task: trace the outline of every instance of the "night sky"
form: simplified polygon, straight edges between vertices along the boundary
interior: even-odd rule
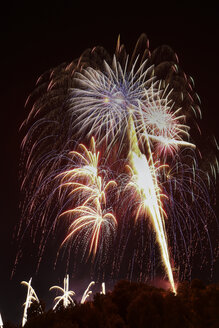
[[[38,1],[33,5],[23,1],[9,1],[1,12],[1,53],[3,57],[1,63],[1,130],[2,151],[1,162],[2,171],[1,178],[1,215],[0,224],[1,228],[0,249],[0,311],[4,320],[9,319],[13,321],[20,320],[22,312],[21,306],[25,299],[25,288],[19,285],[21,280],[28,280],[33,273],[29,262],[19,269],[11,281],[10,276],[16,252],[12,237],[14,228],[20,218],[19,206],[19,199],[18,166],[22,136],[19,132],[19,127],[27,114],[24,108],[25,100],[33,89],[37,78],[46,70],[63,62],[69,62],[78,57],[87,48],[102,44],[112,54],[115,48],[118,35],[121,34],[121,40],[130,52],[140,34],[144,32],[149,36],[151,50],[165,43],[171,46],[177,54],[181,65],[185,72],[194,78],[196,90],[201,99],[202,104],[203,122],[211,133],[218,136],[218,60],[219,56],[218,33],[218,12],[216,7],[192,7],[184,3],[165,7],[160,7],[158,3],[152,7],[147,5],[143,8],[135,2],[126,4],[135,8],[119,10],[112,4],[102,2],[102,7],[81,5],[74,5],[75,1],[61,1],[57,3],[45,1],[47,4],[40,5]],[[49,287],[63,279],[64,272],[47,272],[45,264],[38,275],[33,276],[33,284],[39,297],[45,300],[50,307],[54,295],[48,292]],[[74,291],[78,287],[70,285]]]

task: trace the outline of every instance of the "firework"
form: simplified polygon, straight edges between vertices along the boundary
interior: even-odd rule
[[[22,327],[26,324],[27,320],[27,313],[28,309],[34,301],[40,303],[38,298],[32,286],[31,287],[32,278],[30,278],[29,282],[23,281],[22,280],[21,284],[27,286],[28,289],[27,292],[26,300],[24,304],[24,309],[22,323]]]
[[[23,208],[23,218],[19,230],[19,237],[22,232],[22,223],[31,235],[34,241],[40,239],[39,258],[41,258],[50,234],[59,231],[59,226],[65,222],[66,226],[61,249],[69,246],[69,254],[82,253],[82,258],[92,256],[93,267],[112,267],[114,272],[119,272],[127,248],[132,231],[141,226],[141,238],[132,240],[133,256],[128,254],[131,272],[136,264],[140,268],[140,276],[148,279],[146,272],[154,267],[156,248],[158,248],[163,267],[171,285],[172,291],[176,292],[172,267],[181,265],[180,273],[182,278],[186,271],[190,276],[192,260],[195,256],[193,249],[201,252],[203,261],[209,251],[212,264],[214,255],[208,220],[215,217],[211,208],[210,200],[205,181],[211,186],[210,170],[215,177],[219,162],[214,158],[206,172],[201,167],[202,156],[196,141],[199,129],[196,122],[201,116],[198,97],[193,90],[193,80],[180,69],[177,56],[169,47],[163,46],[150,53],[147,37],[143,34],[137,42],[132,55],[128,55],[119,38],[115,53],[112,57],[100,46],[84,52],[80,58],[69,64],[63,64],[43,74],[37,82],[36,89],[28,98],[27,105],[32,106],[30,113],[22,127],[27,129],[22,145],[23,151],[22,161],[25,165],[22,188],[26,193]],[[204,250],[204,239],[209,247]]]
[[[81,300],[81,304],[85,304],[84,303],[88,297],[92,294],[92,291],[90,290],[91,286],[92,286],[96,283],[94,281],[90,282],[90,283],[84,293]]]
[[[55,302],[56,302],[53,308],[53,310],[61,303],[63,304],[64,308],[66,308],[70,305],[75,305],[73,299],[70,297],[76,294],[74,292],[69,290],[69,275],[67,275],[64,279],[64,288],[58,286],[54,286],[49,289],[51,290],[56,289],[62,292],[64,294],[60,296],[58,296],[55,298]]]
[[[93,248],[94,256],[96,253],[99,241],[100,231],[103,227],[107,226],[108,229],[117,222],[113,214],[109,213],[104,214],[100,207],[99,202],[96,202],[96,208],[85,206],[80,206],[75,209],[69,211],[66,213],[76,214],[80,217],[74,220],[70,227],[70,232],[65,239],[63,243],[64,243],[79,230],[86,230],[86,233],[89,233],[91,239],[89,251],[89,256]]]
[[[63,176],[60,187],[68,187],[70,195],[77,193],[77,199],[81,200],[81,205],[63,212],[61,216],[66,215],[70,215],[72,222],[69,228],[69,232],[63,242],[63,244],[77,233],[81,233],[87,236],[87,239],[90,240],[89,255],[93,252],[94,257],[96,254],[100,238],[101,230],[104,230],[102,238],[103,240],[107,241],[107,234],[110,234],[111,229],[113,232],[117,223],[115,216],[111,213],[106,211],[106,195],[107,189],[111,186],[116,186],[116,182],[112,180],[106,183],[102,179],[98,171],[98,161],[99,153],[96,153],[95,141],[92,137],[92,151],[89,151],[84,145],[80,145],[86,154],[84,156],[77,152],[73,154],[83,160],[84,164],[71,170],[68,170],[62,174]],[[85,245],[87,245],[87,240],[85,240]],[[81,180],[86,182],[77,182]]]

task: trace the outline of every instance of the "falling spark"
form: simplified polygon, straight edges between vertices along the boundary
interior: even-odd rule
[[[56,289],[62,292],[64,294],[60,296],[58,296],[53,300],[56,302],[53,308],[54,311],[61,301],[65,309],[66,308],[71,305],[73,305],[74,307],[75,304],[71,296],[75,295],[74,291],[70,291],[69,288],[69,275],[67,275],[64,279],[64,288],[58,286],[54,286],[49,289],[51,290]]]

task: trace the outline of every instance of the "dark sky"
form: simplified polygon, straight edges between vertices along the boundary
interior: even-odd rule
[[[11,281],[9,278],[16,250],[13,245],[12,238],[13,230],[19,219],[20,214],[18,208],[19,199],[18,166],[21,137],[18,130],[20,125],[27,114],[24,109],[24,103],[29,93],[33,90],[35,82],[39,75],[49,68],[78,57],[87,48],[102,44],[110,53],[114,52],[118,33],[130,52],[140,34],[144,32],[149,36],[151,50],[162,44],[168,44],[174,49],[185,72],[194,78],[197,92],[201,98],[204,123],[212,133],[218,135],[218,61],[219,55],[218,36],[218,12],[216,7],[192,7],[184,2],[173,6],[161,6],[157,2],[153,7],[146,4],[143,8],[135,2],[127,3],[128,8],[118,11],[117,7],[109,2],[104,2],[98,7],[86,6],[86,4],[74,5],[75,1],[60,1],[55,3],[47,1],[42,5],[37,2],[10,1],[1,12],[1,53],[2,57],[1,66],[1,124],[2,157],[1,206],[0,273],[0,309],[3,319],[17,320],[21,318],[21,306],[25,296],[25,289],[19,285],[21,280],[29,280],[28,263]],[[46,271],[35,277],[35,285],[42,298],[46,299],[47,289],[56,282],[57,275],[48,278]]]

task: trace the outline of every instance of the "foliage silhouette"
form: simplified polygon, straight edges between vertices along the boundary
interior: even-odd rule
[[[205,286],[200,280],[194,280],[190,283],[186,282],[179,283],[177,296],[170,291],[158,288],[141,283],[137,283],[125,281],[121,281],[116,284],[112,292],[108,292],[106,295],[98,294],[94,295],[93,300],[85,303],[76,305],[65,309],[60,307],[57,311],[50,310],[41,314],[35,310],[34,305],[30,312],[33,314],[26,323],[25,328],[147,328],[145,327],[156,328],[160,327],[167,328],[204,328],[208,327],[215,328],[219,328],[219,284],[209,285]],[[3,328],[14,328],[16,327],[8,322]]]

